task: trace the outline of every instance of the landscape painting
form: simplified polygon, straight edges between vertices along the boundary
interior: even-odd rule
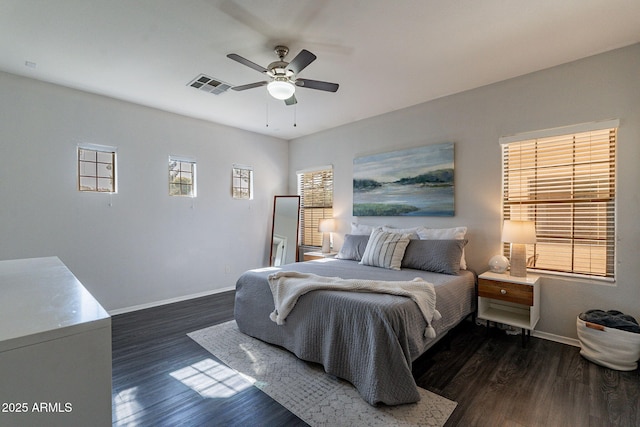
[[[353,216],[454,216],[454,143],[444,143],[397,151],[377,154],[355,158],[353,168]]]

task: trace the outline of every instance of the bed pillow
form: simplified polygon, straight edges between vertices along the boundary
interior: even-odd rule
[[[370,236],[371,232],[377,227],[371,225],[361,224],[353,222],[351,224],[351,235],[363,235]]]
[[[396,270],[400,270],[402,260],[407,246],[410,240],[410,234],[387,233],[380,229],[374,229],[370,236],[360,264],[373,266]]]
[[[408,234],[410,234],[410,238],[413,239],[418,239],[420,238],[418,232],[423,229],[425,228],[423,227],[417,227],[402,229],[389,227],[387,226],[383,226],[382,229],[383,231],[391,233]]]
[[[364,253],[369,239],[369,235],[356,235],[346,234],[344,240],[344,242],[339,252],[336,256],[337,260],[338,259],[361,261],[362,257]]]
[[[468,240],[455,239],[450,240],[411,240],[406,249],[401,265],[402,268],[408,268],[452,275],[458,274],[460,270],[460,263],[463,249]]]
[[[441,229],[423,228],[417,231],[419,237],[423,240],[449,240],[453,239],[458,240],[462,240],[466,237],[467,227],[461,227],[447,228]],[[463,249],[460,261],[460,269],[467,269],[464,251]]]
[[[438,229],[422,227],[421,229],[417,231],[421,239],[428,240],[436,240],[459,239],[464,239],[467,231],[467,227],[459,227]]]

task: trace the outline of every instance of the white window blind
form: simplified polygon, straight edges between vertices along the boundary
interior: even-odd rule
[[[506,143],[502,144],[503,162],[503,220],[534,220],[536,225],[537,244],[527,246],[528,267],[553,272],[592,276],[614,279],[615,255],[615,187],[616,181],[615,160],[617,127],[606,128],[541,137]],[[508,254],[507,243],[504,249]]]
[[[318,232],[318,227],[320,219],[333,217],[333,171],[332,167],[327,167],[322,169],[298,172],[298,193],[301,197],[300,220],[300,230],[301,244],[307,246],[322,246],[322,233]]]

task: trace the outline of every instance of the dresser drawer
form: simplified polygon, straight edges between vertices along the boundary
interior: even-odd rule
[[[478,296],[481,297],[494,299],[530,306],[534,306],[533,286],[521,284],[497,281],[479,278],[478,283]]]

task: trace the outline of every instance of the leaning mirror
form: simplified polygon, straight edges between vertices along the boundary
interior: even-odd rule
[[[300,196],[274,196],[274,202],[270,259],[270,266],[280,266],[298,261],[298,232],[299,222]]]

